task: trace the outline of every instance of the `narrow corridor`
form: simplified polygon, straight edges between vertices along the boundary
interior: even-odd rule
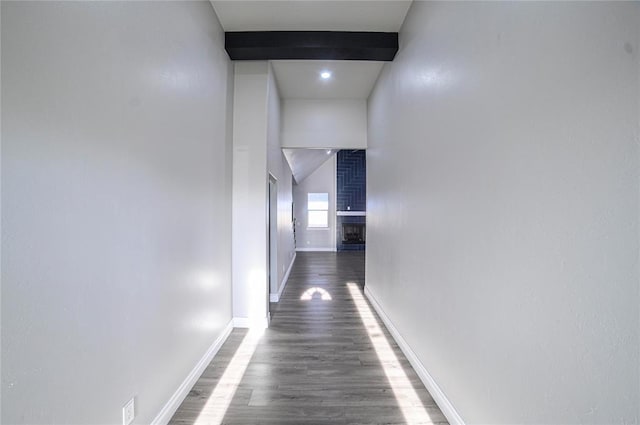
[[[392,338],[364,297],[362,290],[364,283],[364,252],[324,253],[299,252],[283,296],[278,304],[271,304],[271,327],[263,332],[235,329],[174,416],[170,424],[404,424],[447,423],[445,418]]]

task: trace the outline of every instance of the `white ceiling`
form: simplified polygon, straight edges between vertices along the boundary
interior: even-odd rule
[[[211,1],[225,31],[335,31],[371,31],[394,32],[399,31],[412,0],[291,0],[283,1],[261,0],[213,0]]]
[[[412,0],[258,0],[210,0],[225,31],[364,31],[399,32]],[[290,60],[272,62],[281,97],[285,99],[299,98],[344,99],[367,99],[383,66],[384,62],[350,61],[295,61]],[[300,182],[332,156],[335,151],[300,149],[282,149],[292,169],[296,182]],[[332,77],[325,81],[320,78],[320,72],[326,70],[332,72]]]
[[[297,98],[314,98],[327,99],[331,98],[354,99],[367,99],[385,62],[359,61],[288,61],[272,61],[274,71],[281,97],[286,99]],[[332,75],[330,79],[324,80],[319,76],[322,71],[329,71]]]
[[[296,183],[298,184],[312,173],[336,153],[339,150],[313,149],[296,149],[284,148],[282,150],[292,170],[292,173]]]
[[[369,31],[398,32],[413,0],[210,0],[225,31]],[[384,62],[358,61],[287,61],[273,61],[274,70],[282,98],[318,98],[367,99],[383,66]],[[320,80],[319,74],[323,70],[330,70],[333,75],[329,81]]]

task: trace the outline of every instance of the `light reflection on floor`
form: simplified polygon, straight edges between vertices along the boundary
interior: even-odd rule
[[[221,424],[249,363],[254,353],[260,339],[264,333],[264,329],[255,328],[250,330],[243,339],[241,343],[209,398],[208,397],[207,401],[193,425],[217,425]]]
[[[396,398],[399,407],[405,419],[407,424],[417,424],[432,423],[432,419],[428,413],[408,378],[383,332],[378,323],[372,311],[361,292],[357,284],[349,282],[347,286],[371,341],[374,347],[375,351]]]
[[[320,299],[325,300],[332,300],[330,293],[326,290],[322,288],[316,287],[312,287],[304,292],[300,298],[300,300],[305,301],[311,300],[314,298],[315,294],[319,294]]]

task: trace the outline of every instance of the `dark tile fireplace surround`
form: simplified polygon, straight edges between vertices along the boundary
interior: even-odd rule
[[[340,150],[337,155],[337,209],[338,213],[336,222],[337,234],[337,251],[364,251],[366,244],[366,154],[364,150]]]

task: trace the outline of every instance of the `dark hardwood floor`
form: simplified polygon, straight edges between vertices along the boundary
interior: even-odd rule
[[[171,420],[174,425],[197,424],[421,424],[430,423],[446,424],[445,418],[382,323],[365,300],[362,290],[364,283],[364,252],[321,253],[299,252],[280,303],[271,304],[271,326],[262,335],[242,329],[235,329]]]

